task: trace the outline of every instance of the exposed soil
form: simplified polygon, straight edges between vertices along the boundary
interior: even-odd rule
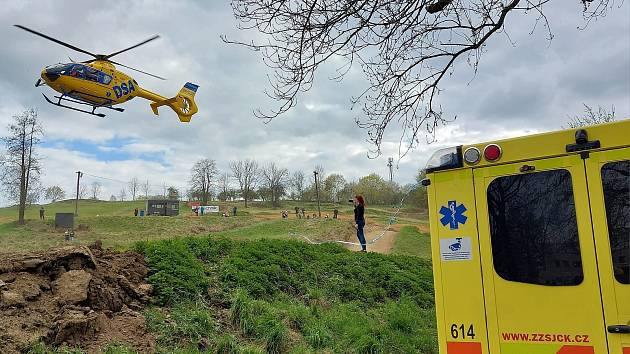
[[[399,231],[397,227],[391,227],[382,237],[371,244],[367,244],[367,251],[385,254],[389,254],[394,245],[395,239],[398,232]],[[383,231],[383,227],[375,224],[367,226],[365,230],[365,237],[367,242],[381,235]],[[351,245],[347,245],[347,248],[354,251],[360,251],[362,246],[353,244]],[[353,238],[349,238],[347,241],[358,243],[358,239],[355,237]]]
[[[0,255],[0,353],[17,353],[27,351],[34,343],[43,342],[52,346],[78,346],[90,353],[97,353],[109,343],[118,343],[132,346],[142,353],[153,353],[155,340],[146,328],[143,315],[139,312],[149,300],[152,288],[144,281],[149,271],[142,256],[134,252],[118,253],[108,250],[103,250],[98,243],[91,246],[73,246],[52,249],[44,252]]]

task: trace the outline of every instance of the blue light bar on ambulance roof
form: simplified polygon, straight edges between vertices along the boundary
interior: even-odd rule
[[[455,146],[457,147],[452,147],[441,149],[435,152],[428,161],[425,169],[427,173],[444,170],[463,167],[462,146]]]

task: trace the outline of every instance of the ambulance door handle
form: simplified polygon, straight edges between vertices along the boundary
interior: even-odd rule
[[[629,334],[630,334],[630,326],[628,325],[611,325],[607,327],[609,333]]]

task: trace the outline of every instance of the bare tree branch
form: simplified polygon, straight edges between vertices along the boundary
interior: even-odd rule
[[[257,30],[265,36],[265,41],[245,43],[222,37],[225,42],[244,46],[262,54],[263,62],[273,71],[268,80],[272,90],[266,94],[278,102],[277,108],[267,112],[257,109],[254,114],[267,122],[288,111],[297,103],[298,96],[312,87],[315,75],[322,64],[333,59],[341,62],[333,79],[340,81],[353,65],[360,65],[368,81],[367,87],[352,100],[352,107],[361,107],[363,114],[355,119],[358,126],[366,130],[369,140],[375,146],[374,153],[378,154],[388,126],[395,125],[402,131],[399,155],[404,156],[419,140],[419,136],[426,135],[429,141],[433,139],[436,127],[451,121],[445,117],[438,99],[444,79],[453,72],[456,64],[464,59],[475,73],[487,41],[497,33],[503,32],[508,14],[515,12],[536,16],[536,25],[542,23],[548,34],[548,39],[553,38],[544,8],[551,0],[315,0],[232,0],[233,12],[243,30]],[[615,0],[580,0],[586,22],[605,14]]]

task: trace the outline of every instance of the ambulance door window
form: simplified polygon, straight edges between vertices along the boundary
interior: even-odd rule
[[[505,280],[519,282],[552,286],[579,285],[583,280],[583,273],[571,176],[568,170],[553,170],[542,172],[500,177],[492,181],[488,187],[487,193],[493,261],[496,273]]]
[[[603,166],[601,171],[608,230],[613,263],[614,273],[616,280],[623,284],[630,284],[630,161],[609,162]]]

